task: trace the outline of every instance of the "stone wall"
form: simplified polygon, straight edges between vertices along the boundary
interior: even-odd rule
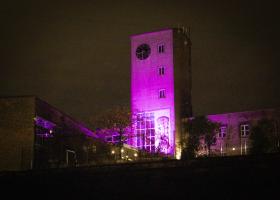
[[[279,113],[279,109],[266,109],[262,110],[250,111],[230,113],[211,115],[207,115],[208,119],[221,125],[226,127],[226,137],[222,138],[217,137],[216,144],[211,147],[214,152],[226,155],[245,155],[249,153],[250,149],[250,133],[253,126],[257,125],[258,121],[262,119],[272,119],[279,123],[280,121]],[[249,135],[244,137],[241,136],[240,127],[241,124],[249,124]],[[279,131],[278,129],[274,131]]]
[[[9,170],[25,170],[32,169],[33,161],[34,127],[34,118],[35,114],[34,97],[29,96],[25,97],[21,97],[13,98],[15,97],[0,98],[0,171]]]

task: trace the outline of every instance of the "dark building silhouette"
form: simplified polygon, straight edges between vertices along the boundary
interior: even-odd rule
[[[22,97],[10,97],[0,98],[0,170],[25,170],[42,168],[61,167],[74,166],[81,165],[106,163],[114,159],[111,155],[111,151],[112,147],[98,138],[93,132],[84,125],[40,99],[33,96],[24,96]]]

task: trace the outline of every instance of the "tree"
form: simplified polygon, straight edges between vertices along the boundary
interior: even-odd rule
[[[124,106],[117,106],[102,113],[101,113],[93,118],[90,119],[90,123],[95,129],[105,129],[113,131],[118,133],[119,137],[118,145],[120,148],[120,150],[128,136],[125,134],[127,129],[129,129],[132,123],[131,117],[131,113],[128,107]],[[121,157],[121,152],[120,155]]]
[[[208,151],[208,155],[212,154],[211,153],[211,146],[216,143],[216,138],[217,130],[219,126],[219,124],[212,122],[209,120],[207,120],[206,123],[204,133],[204,139],[207,146]]]
[[[218,124],[210,121],[204,116],[199,116],[188,120],[186,124],[185,122],[184,128],[188,131],[188,137],[185,137],[183,141],[186,145],[184,146],[187,146],[183,149],[183,153],[182,157],[190,157],[190,158],[194,157],[196,153],[198,150],[200,143],[200,139],[203,138],[207,146],[209,154],[210,152],[212,143],[215,143],[216,139],[215,134],[216,136],[216,130],[218,126]]]
[[[264,119],[259,121],[258,121],[257,125],[253,126],[252,129],[250,136],[251,144],[252,144],[251,151],[252,154],[258,154],[274,152],[279,150],[279,147],[277,143],[279,140],[279,135],[276,133],[275,128],[275,124],[273,120]]]

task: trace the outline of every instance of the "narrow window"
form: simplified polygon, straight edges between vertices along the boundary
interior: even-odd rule
[[[226,137],[227,127],[225,126],[221,126],[219,130],[219,135],[218,133],[219,138],[225,138]]]
[[[160,44],[159,46],[158,44],[158,53],[164,53],[165,51],[164,44]]]
[[[158,72],[160,76],[161,74],[161,76],[165,74],[165,68],[162,66],[158,68]]]
[[[159,92],[159,98],[165,98],[166,97],[165,90],[166,89],[161,89]]]
[[[250,129],[249,124],[241,124],[240,127],[240,131],[241,137],[247,137],[249,134],[249,127]]]
[[[96,149],[97,149],[95,145],[92,145],[92,152],[95,153],[96,153]]]

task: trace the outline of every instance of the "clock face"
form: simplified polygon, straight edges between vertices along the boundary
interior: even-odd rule
[[[151,50],[148,44],[142,44],[138,46],[136,50],[136,55],[138,59],[143,60],[147,58],[148,58],[149,54],[150,56]]]

